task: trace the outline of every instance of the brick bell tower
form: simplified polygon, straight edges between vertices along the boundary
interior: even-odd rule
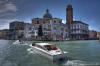
[[[66,9],[66,23],[68,27],[68,38],[71,39],[71,28],[70,30],[71,25],[73,22],[73,10],[72,5],[68,5]]]
[[[73,10],[72,5],[68,5],[66,9],[66,23],[69,25],[71,25],[73,21]]]

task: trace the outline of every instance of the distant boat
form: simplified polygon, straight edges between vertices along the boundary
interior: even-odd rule
[[[14,42],[12,43],[14,44],[18,44],[22,45],[26,45],[28,44],[23,41],[17,40]]]
[[[25,45],[26,44],[23,40],[23,38],[24,34],[22,32],[18,37],[18,41],[17,39],[14,43],[13,41],[13,44],[20,44]]]
[[[32,46],[32,50],[38,51],[37,52],[37,53],[43,56],[48,58],[54,62],[59,61],[63,61],[68,59],[67,56],[67,54],[68,52],[63,51],[55,45],[47,43],[33,43]]]

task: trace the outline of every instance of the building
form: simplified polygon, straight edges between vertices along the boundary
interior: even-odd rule
[[[38,35],[38,29],[40,25],[42,26],[43,34],[43,36],[41,36],[45,39],[52,40],[65,40],[63,39],[67,38],[67,26],[62,23],[62,19],[58,18],[53,18],[51,14],[50,14],[48,9],[47,8],[45,15],[44,13],[43,18],[33,18],[32,20],[32,24],[34,27],[35,32],[33,33],[35,33],[34,36],[35,37],[39,36]]]
[[[12,21],[14,22],[11,22],[9,27],[10,29],[19,30],[24,30],[24,22],[16,21]]]
[[[0,30],[0,39],[9,39],[9,29],[2,29],[4,30]]]
[[[93,30],[89,30],[89,39],[97,39],[97,32]]]
[[[34,29],[32,28],[32,24],[28,23],[25,23],[24,28],[24,39],[29,40],[33,39],[32,38],[33,33]]]
[[[88,28],[88,24],[85,23],[81,21],[73,21],[73,23],[70,28],[71,33],[70,31],[71,39],[79,40],[82,39],[88,39],[89,29]]]
[[[22,35],[24,31],[24,24],[25,26],[24,22],[16,21],[14,21],[9,24],[9,28],[10,34],[9,32],[10,38],[8,39],[18,39],[18,36]]]
[[[66,22],[68,29],[68,35],[69,39],[75,40],[79,39],[77,40],[84,39],[88,39],[89,30],[88,32],[89,29],[88,28],[89,25],[81,21],[73,21],[73,10],[72,5],[68,5],[66,9],[66,21],[68,22]]]
[[[69,4],[66,9],[66,21],[68,22],[65,22],[69,25],[71,25],[73,22],[73,10],[72,5]]]
[[[9,28],[10,32],[9,36],[10,34],[10,39],[16,39],[14,40],[19,39],[18,37],[23,35],[23,38],[21,39],[26,40],[31,40],[34,33],[33,34],[34,30],[33,27],[35,26],[32,26],[32,24],[18,21],[13,21],[15,22],[11,22],[9,25],[10,30]]]
[[[70,29],[71,25],[73,22],[73,10],[72,5],[69,4],[66,9],[66,22],[68,29],[68,38],[71,38],[71,35],[70,32],[71,34]]]
[[[99,38],[100,40],[100,32],[97,32],[97,38]]]
[[[20,39],[18,37],[22,35],[24,32],[24,30],[11,30],[10,28],[9,33],[9,37],[10,35],[9,39],[14,40]]]

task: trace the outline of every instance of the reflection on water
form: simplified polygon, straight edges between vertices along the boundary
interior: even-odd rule
[[[54,63],[50,61],[50,60],[37,54],[36,55],[36,51],[32,51],[32,49],[31,49],[29,44],[27,45],[14,45],[13,46],[12,41],[2,40],[0,40],[0,66],[100,66],[100,43],[97,41],[72,41],[56,42],[51,42],[49,43],[57,44],[57,46],[58,46],[64,50],[69,52],[68,55],[69,60],[61,64],[58,63]]]

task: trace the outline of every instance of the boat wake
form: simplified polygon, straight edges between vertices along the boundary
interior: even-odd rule
[[[29,45],[27,44],[12,44],[15,45]]]
[[[28,48],[27,50],[29,54],[37,54],[36,51],[32,50],[32,48]]]
[[[13,42],[13,45],[28,45],[28,43],[24,41],[19,42],[21,41],[17,40],[15,40],[17,41]]]
[[[99,63],[95,63],[91,62],[91,63],[83,61],[77,60],[69,60],[61,65],[66,66],[99,66],[100,64]]]

